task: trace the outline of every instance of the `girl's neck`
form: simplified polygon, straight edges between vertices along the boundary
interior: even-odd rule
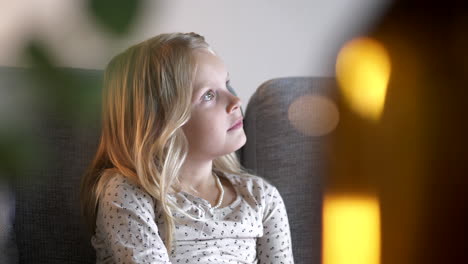
[[[192,160],[187,159],[182,167],[181,174],[179,178],[181,185],[182,190],[187,191],[205,193],[216,188],[216,179],[213,174],[212,167],[212,161],[201,162],[197,162]]]

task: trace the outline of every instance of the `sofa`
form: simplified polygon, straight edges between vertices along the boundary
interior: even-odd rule
[[[68,85],[62,80],[58,85],[73,95],[73,89],[85,89],[84,93],[94,96],[97,100],[75,102],[72,95],[69,105],[77,109],[73,119],[61,114],[60,107],[45,107],[40,104],[27,105],[32,114],[33,125],[29,132],[40,147],[33,153],[41,162],[26,162],[21,173],[14,177],[0,176],[0,193],[2,217],[1,240],[1,263],[95,263],[95,254],[90,242],[90,237],[79,209],[79,185],[81,175],[92,158],[98,143],[100,127],[99,118],[89,118],[99,114],[100,87],[102,79],[102,70],[60,69],[72,80],[80,80],[85,86]],[[321,216],[322,192],[326,168],[324,144],[327,134],[308,133],[301,130],[301,125],[325,122],[315,107],[296,99],[306,95],[317,95],[332,99],[335,91],[332,78],[302,77],[286,77],[267,81],[260,86],[251,98],[245,110],[244,126],[248,139],[246,145],[238,152],[241,162],[246,169],[265,178],[278,188],[285,202],[290,223],[295,264],[321,263]],[[24,68],[0,67],[0,97],[13,94],[24,95],[44,84],[57,85],[53,83],[53,75],[44,75],[39,71]],[[306,113],[291,123],[291,104],[294,103],[294,113]],[[15,108],[8,108],[13,112],[26,106],[20,101]]]

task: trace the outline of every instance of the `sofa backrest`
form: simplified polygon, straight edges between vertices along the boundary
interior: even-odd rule
[[[99,127],[98,119],[91,119],[85,122],[69,119],[60,112],[60,108],[54,109],[54,102],[49,102],[46,108],[43,102],[23,101],[19,100],[12,111],[22,111],[26,108],[34,118],[23,122],[33,122],[32,126],[25,124],[23,130],[29,137],[28,143],[29,147],[37,147],[29,154],[34,154],[30,159],[22,165],[23,169],[20,175],[15,178],[12,184],[16,202],[14,226],[14,237],[16,241],[19,263],[95,263],[95,254],[90,242],[90,237],[80,213],[79,190],[81,176],[97,148]],[[53,76],[43,76],[31,69],[0,67],[0,95],[15,96],[21,99],[28,97],[23,95],[34,94],[38,91],[46,93],[50,91],[44,84],[53,85],[72,82],[71,87],[59,87],[63,92],[78,95],[73,89],[85,89],[78,94],[88,93],[100,98],[100,88],[102,76],[102,71],[95,70],[63,69],[69,79],[60,83],[55,83],[51,80],[42,80],[38,78],[52,78]],[[99,112],[92,100],[89,104],[72,103],[68,106],[73,109],[69,112],[80,113],[91,111]],[[45,162],[35,162],[37,159]],[[87,85],[74,85],[78,83]],[[71,102],[76,99],[72,97]]]
[[[326,170],[325,145],[327,136],[336,126],[338,119],[338,113],[334,107],[334,100],[336,92],[334,79],[330,78],[296,77],[289,77],[270,80],[262,84],[251,98],[248,104],[244,122],[247,135],[247,141],[241,153],[242,164],[254,173],[268,180],[277,187],[285,202],[290,225],[294,258],[296,264],[321,263],[321,228],[322,192]]]

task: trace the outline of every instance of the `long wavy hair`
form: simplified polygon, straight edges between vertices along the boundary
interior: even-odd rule
[[[181,188],[179,179],[180,171],[188,152],[188,142],[181,128],[190,118],[192,86],[197,63],[193,51],[197,49],[207,49],[214,53],[203,37],[194,33],[172,33],[159,35],[131,47],[114,57],[107,66],[104,74],[101,135],[99,145],[93,160],[84,175],[81,185],[81,197],[82,211],[94,235],[96,226],[96,216],[99,200],[106,185],[113,176],[119,174],[140,185],[160,206],[166,230],[165,246],[170,252],[174,241],[175,219],[172,215],[173,209],[189,217],[194,218],[181,210],[172,199],[168,199],[168,193],[179,192]],[[241,166],[234,152],[213,160],[213,172],[229,173],[250,176]]]

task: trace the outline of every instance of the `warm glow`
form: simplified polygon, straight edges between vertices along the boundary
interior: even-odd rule
[[[294,100],[290,105],[288,109],[288,119],[294,128],[301,133],[307,136],[315,136],[313,137],[323,136],[333,131],[336,127],[339,121],[339,114],[338,109],[334,102],[327,97],[319,95],[302,95]]]
[[[377,197],[368,196],[362,196],[328,195],[324,198],[323,215],[323,264],[377,264],[380,260],[380,211]]]
[[[358,38],[347,43],[341,50],[337,58],[336,71],[336,76],[345,98],[347,102],[354,111],[365,118],[373,120],[379,120],[384,107],[387,86],[390,75],[391,65],[389,56],[384,47],[378,41],[368,38]]]

